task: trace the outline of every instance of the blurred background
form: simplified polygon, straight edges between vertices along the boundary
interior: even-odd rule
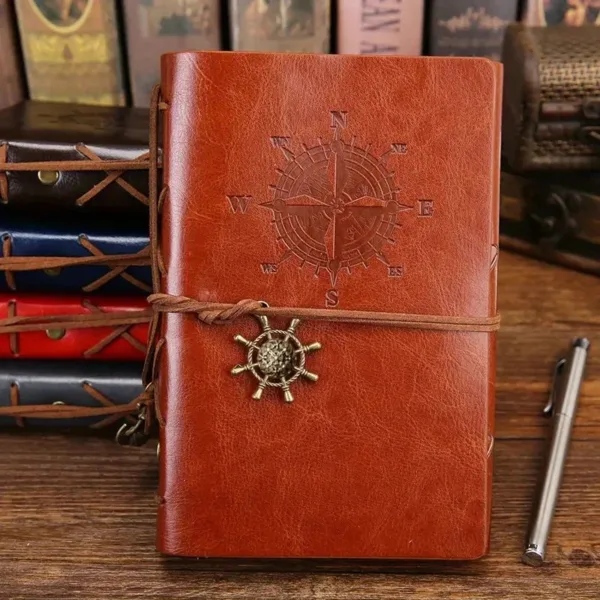
[[[24,98],[85,104],[147,107],[152,86],[159,80],[159,57],[163,52],[181,50],[226,50],[335,53],[470,56],[483,56],[501,61],[504,32],[509,23],[520,21],[532,26],[600,24],[600,0],[291,0],[0,0],[0,107],[5,107]]]

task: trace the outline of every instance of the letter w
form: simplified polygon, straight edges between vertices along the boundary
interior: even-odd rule
[[[227,198],[230,204],[233,213],[239,213],[245,214],[247,211],[249,205],[253,199],[253,197],[248,195],[228,195]]]

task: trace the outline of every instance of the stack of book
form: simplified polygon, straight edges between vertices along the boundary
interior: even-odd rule
[[[82,422],[98,428],[120,418],[111,414],[110,405],[132,402],[141,392],[141,377],[150,317],[145,297],[151,290],[148,226],[148,112],[137,109],[79,106],[28,101],[0,112],[0,234],[2,238],[0,275],[0,404],[25,406],[57,403],[108,409]],[[57,412],[51,422],[61,426],[73,424]],[[30,417],[26,424],[49,422]]]

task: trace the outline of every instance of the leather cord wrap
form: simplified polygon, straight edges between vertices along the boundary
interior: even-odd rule
[[[470,317],[459,317],[366,311],[287,307],[268,307],[259,301],[251,300],[242,300],[235,304],[201,302],[182,296],[173,296],[159,293],[150,295],[148,300],[155,310],[159,312],[184,313],[193,313],[205,324],[225,324],[237,318],[251,314],[275,317],[284,317],[347,323],[382,325],[416,329],[475,332],[492,332],[499,328],[500,316],[482,318]]]

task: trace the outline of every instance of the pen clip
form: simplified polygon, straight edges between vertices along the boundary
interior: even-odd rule
[[[556,395],[556,390],[558,382],[563,370],[566,360],[565,358],[560,358],[556,363],[554,367],[552,381],[548,401],[542,412],[544,416],[550,416],[553,412],[555,403]]]

